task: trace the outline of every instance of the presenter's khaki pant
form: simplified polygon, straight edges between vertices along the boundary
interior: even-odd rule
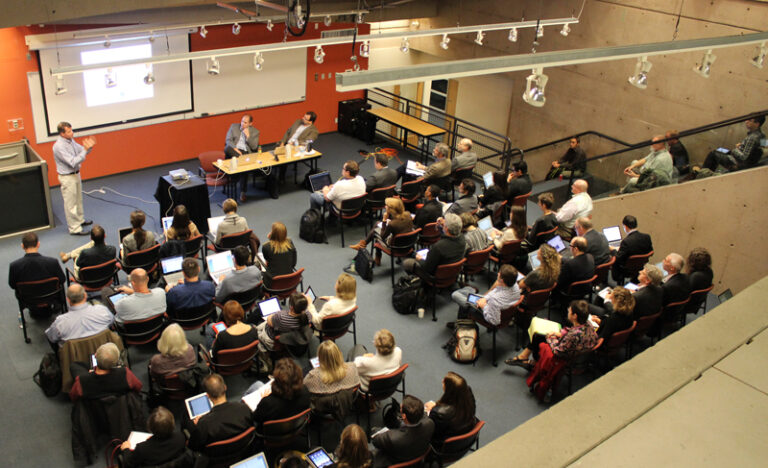
[[[63,199],[65,215],[68,227],[69,233],[77,233],[82,231],[82,224],[84,220],[82,200],[82,188],[80,174],[73,174],[65,175],[59,174],[58,177],[60,184],[61,191]]]

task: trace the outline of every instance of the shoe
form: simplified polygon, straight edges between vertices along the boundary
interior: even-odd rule
[[[521,359],[518,357],[507,359],[503,362],[507,365],[520,367],[530,371],[533,367],[528,360]]]
[[[349,248],[356,250],[361,250],[365,249],[366,245],[367,245],[365,240],[362,240],[357,243],[358,244],[349,245]]]
[[[381,257],[382,256],[378,255],[374,257],[374,262],[376,266],[381,266]]]
[[[62,262],[63,263],[65,263],[69,261],[70,259],[69,255],[64,252],[60,252],[59,255]]]
[[[82,227],[87,226],[93,224],[93,220],[85,219],[81,224]]]
[[[446,323],[446,328],[453,330],[455,327],[455,322],[450,322]]]
[[[245,202],[247,201],[247,197],[245,193],[244,192],[240,194],[240,202]]]
[[[357,275],[357,273],[355,269],[355,264],[353,263],[348,266],[344,268],[343,267],[343,271],[349,274],[356,275]]]
[[[70,235],[81,236],[89,236],[90,234],[90,230],[83,230],[79,232],[73,232],[75,233],[70,232]]]

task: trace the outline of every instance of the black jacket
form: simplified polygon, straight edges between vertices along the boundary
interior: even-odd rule
[[[523,176],[513,179],[509,182],[508,187],[507,198],[510,205],[515,197],[529,193],[532,189],[532,183],[529,174],[524,174]]]
[[[36,281],[54,277],[58,278],[63,287],[65,279],[64,273],[57,259],[50,257],[44,256],[38,253],[27,253],[21,258],[14,261],[10,264],[8,278],[9,285],[12,289],[16,289],[16,284],[20,282]]]
[[[684,273],[679,273],[670,277],[662,284],[663,296],[663,303],[665,306],[669,304],[685,300],[689,295],[691,291],[688,278]]]
[[[438,217],[442,217],[442,205],[435,199],[426,202],[419,211],[418,209],[413,220],[414,227],[419,228],[423,228],[425,225],[436,221]]]
[[[660,312],[663,304],[663,292],[661,286],[651,284],[639,289],[632,294],[636,301],[633,313],[634,320],[644,316],[656,314]]]
[[[587,232],[583,236],[587,241],[586,253],[592,254],[595,261],[595,265],[601,265],[611,260],[611,252],[607,240],[603,234],[593,229],[592,229]]]
[[[76,263],[79,268],[91,266],[99,265],[108,261],[116,258],[117,252],[115,247],[103,244],[98,244],[81,252],[77,258]]]
[[[584,253],[564,262],[561,268],[560,274],[557,281],[557,289],[563,292],[567,292],[569,286],[574,282],[585,280],[590,278],[594,275],[595,263],[591,254]]]
[[[614,278],[624,277],[624,266],[627,260],[630,256],[646,254],[653,250],[652,240],[650,236],[635,230],[631,232],[622,240],[618,251],[616,255],[616,261],[613,268]]]
[[[418,423],[411,425],[404,425],[397,429],[393,429],[378,435],[373,438],[372,443],[378,450],[375,457],[375,467],[383,467],[395,463],[411,460],[424,454],[428,450],[434,429],[434,423],[430,418],[425,416]]]

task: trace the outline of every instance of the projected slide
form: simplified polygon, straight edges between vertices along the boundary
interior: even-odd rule
[[[140,64],[109,69],[89,70],[83,73],[84,87],[87,107],[91,107],[128,101],[152,98],[154,94],[154,84],[145,84],[144,77],[152,70],[152,66]],[[87,65],[124,60],[153,57],[151,45],[147,44],[129,46],[81,52],[81,64]]]

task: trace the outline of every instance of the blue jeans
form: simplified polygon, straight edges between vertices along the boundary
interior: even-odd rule
[[[317,191],[310,194],[310,208],[317,209],[318,211],[322,211],[322,209],[326,202],[325,198],[321,192]]]

